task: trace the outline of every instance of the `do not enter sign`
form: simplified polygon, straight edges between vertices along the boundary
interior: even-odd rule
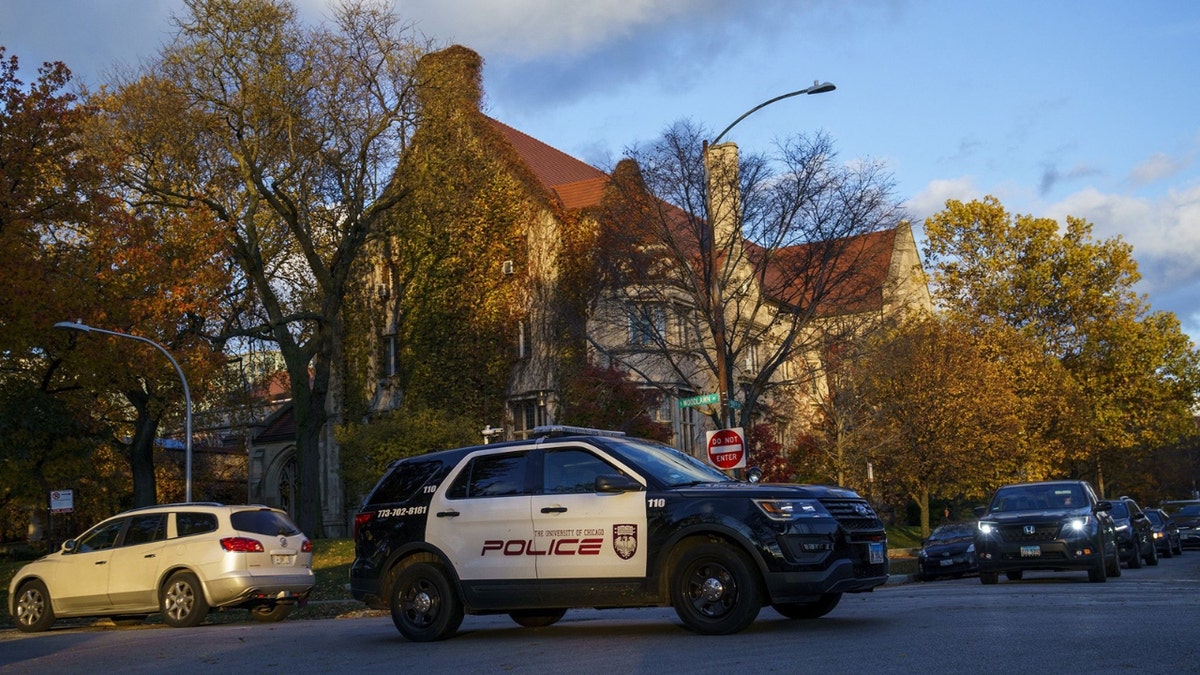
[[[707,450],[710,463],[718,469],[727,470],[746,468],[746,454],[742,428],[732,428],[707,432]]]

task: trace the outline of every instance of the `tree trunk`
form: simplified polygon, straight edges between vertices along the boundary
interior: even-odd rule
[[[151,415],[148,410],[149,396],[139,391],[132,391],[125,394],[137,412],[134,437],[126,450],[131,469],[133,488],[133,507],[151,506],[157,504],[156,481],[153,456],[155,439],[159,426],[159,418]]]

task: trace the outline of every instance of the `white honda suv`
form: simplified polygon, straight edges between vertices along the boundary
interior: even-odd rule
[[[176,628],[200,625],[212,607],[248,609],[255,620],[276,621],[284,619],[295,605],[305,602],[313,586],[312,545],[284,511],[259,505],[224,505],[212,503],[187,503],[146,507],[124,512],[102,521],[77,538],[65,542],[61,549],[23,566],[13,578],[9,588],[9,610],[18,629],[27,632],[45,631],[59,617],[111,616],[118,623],[139,622],[152,613],[161,612],[164,622]]]

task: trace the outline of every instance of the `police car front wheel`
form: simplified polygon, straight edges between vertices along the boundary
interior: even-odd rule
[[[393,588],[391,611],[393,622],[400,633],[410,640],[418,642],[436,641],[452,636],[462,623],[464,613],[463,606],[443,569],[436,564],[422,562],[413,564],[401,571]]]
[[[708,542],[697,542],[686,546],[679,556],[671,584],[672,603],[679,617],[686,627],[698,633],[712,635],[736,633],[746,628],[755,620],[762,606],[762,593],[751,563],[744,555],[726,545]]]

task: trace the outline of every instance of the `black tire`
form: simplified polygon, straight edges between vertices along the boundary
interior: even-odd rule
[[[273,606],[264,604],[255,606],[250,609],[250,615],[252,619],[258,622],[270,623],[282,621],[289,616],[293,608],[292,604],[277,604]]]
[[[1149,566],[1157,566],[1159,562],[1159,556],[1157,547],[1152,540],[1148,543],[1149,553],[1145,559],[1145,563]]]
[[[1015,581],[1019,581],[1023,579],[1023,570],[1012,570],[1006,572],[1005,575],[1008,580]]]
[[[998,583],[999,577],[998,572],[979,572],[979,577],[982,585],[994,585]]]
[[[1108,559],[1103,548],[1101,548],[1095,564],[1092,568],[1088,570],[1088,581],[1094,583],[1103,583],[1107,581],[1107,575],[1109,564]]]
[[[822,595],[819,600],[807,603],[780,603],[771,605],[776,611],[787,618],[796,620],[807,619],[815,619],[826,615],[836,607],[842,597],[842,593],[830,593]]]
[[[44,583],[39,580],[32,580],[25,583],[18,589],[14,605],[15,613],[13,620],[18,630],[29,633],[40,632],[48,629],[55,620],[50,597]]]
[[[567,610],[565,609],[549,609],[547,610],[521,610],[508,613],[511,619],[520,626],[528,628],[538,628],[552,625],[562,619]]]
[[[121,615],[111,617],[111,619],[116,626],[123,627],[135,626],[143,623],[146,618],[146,615]]]
[[[1112,578],[1116,578],[1121,576],[1121,572],[1120,556],[1118,548],[1114,540],[1111,558],[1106,555],[1104,557],[1106,561],[1106,576]],[[1101,551],[1104,552],[1103,543],[1101,545]]]
[[[464,614],[463,606],[442,567],[436,564],[423,562],[413,564],[401,571],[393,588],[391,599],[391,615],[397,630],[408,639],[415,642],[425,642],[441,640],[452,636],[460,627]]]
[[[209,609],[203,590],[196,576],[190,572],[181,571],[172,575],[160,591],[160,610],[167,625],[178,628],[194,627],[203,622],[207,616]]]
[[[1168,540],[1167,546],[1164,552],[1161,557],[1170,558],[1174,557],[1174,552],[1172,546]]]
[[[1142,560],[1140,547],[1140,543],[1135,541],[1132,543],[1133,549],[1132,554],[1127,563],[1127,567],[1130,569],[1139,569],[1142,565]]]
[[[1175,546],[1175,555],[1177,555],[1182,556],[1184,551],[1183,548],[1181,541]]]
[[[762,606],[762,592],[752,564],[743,554],[727,545],[712,543],[696,543],[681,552],[670,583],[672,604],[685,626],[694,632],[707,635],[720,635],[737,633],[750,625],[756,618]]]

